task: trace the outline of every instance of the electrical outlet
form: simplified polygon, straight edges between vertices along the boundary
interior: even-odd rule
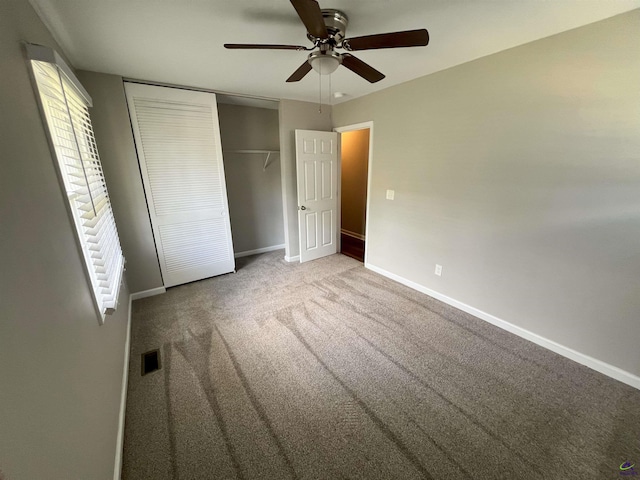
[[[388,190],[390,189],[386,190],[386,199],[389,200],[394,200],[395,192],[394,190]]]
[[[435,267],[435,275],[440,276],[442,275],[442,266],[438,264],[436,264]]]

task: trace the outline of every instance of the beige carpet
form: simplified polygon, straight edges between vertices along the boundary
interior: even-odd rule
[[[285,263],[282,252],[237,259],[239,272],[170,289],[166,294],[134,302],[123,472],[123,479],[399,479],[620,479],[619,464],[630,459],[640,465],[640,392],[367,270],[357,261],[338,254],[302,265]],[[162,370],[141,377],[140,353],[157,348],[162,352]]]

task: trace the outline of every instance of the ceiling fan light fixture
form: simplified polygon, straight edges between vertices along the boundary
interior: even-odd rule
[[[322,75],[329,75],[335,71],[339,67],[342,62],[342,57],[339,53],[332,51],[318,51],[310,54],[308,58],[308,62],[315,71]]]

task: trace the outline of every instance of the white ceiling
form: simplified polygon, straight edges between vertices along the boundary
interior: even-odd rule
[[[313,70],[299,83],[285,83],[286,78],[306,59],[306,52],[283,51],[226,50],[222,43],[275,43],[309,45],[305,30],[289,0],[30,0],[76,68],[122,75],[126,77],[275,99],[284,98],[318,102],[319,78]],[[386,79],[372,85],[341,66],[331,77],[332,92],[345,92],[346,96],[330,101],[338,103],[503,50],[593,22],[640,7],[640,0],[320,0],[321,7],[342,9],[350,19],[347,37],[426,27],[430,34],[430,45],[423,47],[356,52],[356,56],[386,74]],[[323,101],[328,102],[328,78],[323,76]]]

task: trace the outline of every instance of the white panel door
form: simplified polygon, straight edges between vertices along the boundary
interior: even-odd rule
[[[337,133],[305,130],[295,130],[298,203],[298,214],[300,245],[300,263],[337,253]]]
[[[234,271],[235,265],[228,206],[215,94],[131,83],[125,83],[126,93],[157,251],[165,287],[172,286]]]

